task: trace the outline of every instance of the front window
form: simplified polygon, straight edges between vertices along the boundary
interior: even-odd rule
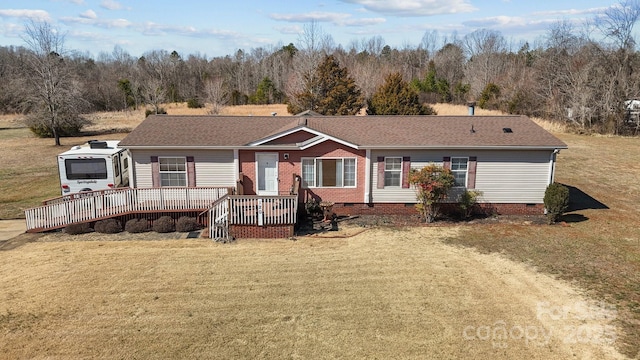
[[[302,179],[304,187],[356,187],[356,158],[302,158]]]
[[[164,187],[186,187],[187,185],[186,158],[182,157],[160,157],[159,159],[160,185]]]
[[[385,160],[384,185],[385,186],[394,186],[398,187],[401,186],[402,172],[402,158],[398,157],[386,157]]]
[[[455,180],[454,185],[456,187],[466,187],[467,183],[468,158],[451,158],[451,170],[453,174]]]
[[[66,159],[65,164],[66,176],[68,180],[97,179],[107,179],[107,174],[106,159]]]

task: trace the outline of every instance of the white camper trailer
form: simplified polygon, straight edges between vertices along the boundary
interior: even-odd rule
[[[85,145],[73,147],[69,150],[58,155],[58,160],[61,192],[63,196],[80,192],[110,189],[129,186],[129,154],[127,150],[118,147],[119,140],[109,140],[105,141],[91,140]]]

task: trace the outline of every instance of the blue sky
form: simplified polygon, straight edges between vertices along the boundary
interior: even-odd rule
[[[229,55],[240,49],[248,51],[260,47],[268,48],[299,42],[299,35],[311,21],[315,21],[327,35],[331,35],[335,43],[347,48],[353,43],[379,36],[390,46],[400,48],[418,46],[426,31],[437,30],[440,35],[447,36],[456,33],[460,37],[475,30],[484,28],[501,31],[508,40],[518,44],[522,39],[533,43],[543,35],[550,25],[558,21],[570,21],[581,27],[585,20],[593,18],[619,1],[585,0],[551,1],[541,0],[288,0],[189,1],[165,0],[4,0],[0,3],[0,45],[24,45],[22,37],[24,24],[30,20],[46,21],[66,34],[65,47],[97,56],[101,52],[111,53],[116,44],[135,57],[147,51],[161,49],[186,55],[198,53],[209,57]]]

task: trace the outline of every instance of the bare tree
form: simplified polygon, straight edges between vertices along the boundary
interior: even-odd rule
[[[619,49],[633,50],[636,42],[632,35],[633,30],[640,16],[640,2],[637,0],[623,0],[618,4],[608,8],[604,13],[604,16],[596,18],[596,27],[608,38],[614,41]]]
[[[162,104],[167,101],[167,94],[162,82],[160,79],[153,77],[149,77],[145,82],[139,89],[139,93],[140,92],[146,104],[151,105],[155,114],[165,113],[162,110]]]
[[[435,55],[439,45],[441,42],[441,38],[437,30],[431,30],[425,32],[422,38],[420,45],[427,53],[428,59],[426,60],[432,59]]]
[[[29,110],[28,123],[33,131],[42,136],[52,136],[55,140],[55,145],[60,146],[60,136],[77,132],[88,122],[80,116],[84,104],[80,83],[72,71],[70,61],[65,57],[68,53],[64,46],[64,35],[45,22],[37,23],[33,21],[25,25],[25,32],[23,39],[31,51],[28,55],[26,63],[27,69],[25,76],[26,83],[29,88],[28,96],[25,100],[25,107]]]
[[[495,83],[503,69],[503,58],[500,56],[506,52],[506,41],[500,32],[486,29],[479,29],[465,36],[463,40],[463,45],[469,59],[466,74],[467,80],[471,86],[471,90],[474,95],[478,94],[490,83]]]
[[[615,120],[614,131],[618,132],[621,128],[625,118],[624,101],[630,99],[638,85],[637,78],[635,82],[633,62],[635,46],[636,42],[632,35],[635,25],[640,18],[640,2],[636,0],[625,0],[607,9],[602,17],[596,18],[595,25],[607,39],[612,41],[613,51],[602,51],[603,65],[608,67],[608,83],[604,84],[607,91],[603,94],[605,99],[609,100],[605,105],[606,109],[604,114],[607,118]]]
[[[313,86],[319,83],[315,80],[316,74],[316,69],[323,58],[330,51],[333,41],[331,37],[325,33],[315,20],[304,26],[303,32],[298,37],[299,45],[298,50],[294,56],[293,63],[294,71],[288,80],[284,91],[294,107],[300,108],[306,106],[304,103],[297,103],[296,94],[307,92],[313,94],[321,91]]]
[[[224,84],[222,80],[218,78],[212,79],[205,82],[205,87],[206,101],[210,107],[209,114],[219,114],[221,108],[227,104],[229,97],[229,93],[225,89]]]

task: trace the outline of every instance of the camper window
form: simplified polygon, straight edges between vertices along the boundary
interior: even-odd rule
[[[120,175],[120,157],[121,156],[117,155],[115,157],[115,177],[121,176]]]
[[[107,179],[107,174],[106,159],[66,159],[65,162],[66,175],[68,180],[95,179]]]

